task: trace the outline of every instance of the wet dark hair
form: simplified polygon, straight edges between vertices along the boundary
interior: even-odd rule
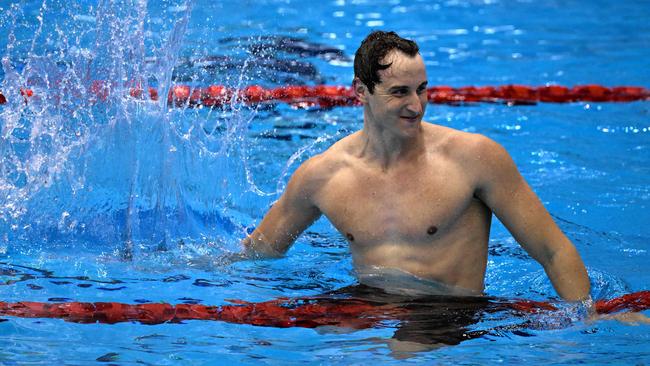
[[[384,59],[392,50],[398,50],[413,58],[419,51],[419,47],[414,41],[402,38],[394,32],[373,31],[363,40],[355,55],[354,62],[354,72],[355,78],[359,78],[367,87],[369,92],[372,94],[376,84],[381,82],[378,72],[389,68],[392,63],[386,64],[381,64],[380,60]]]

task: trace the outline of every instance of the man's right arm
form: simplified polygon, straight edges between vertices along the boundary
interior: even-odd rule
[[[321,211],[313,202],[313,197],[318,186],[314,179],[314,174],[318,174],[314,164],[318,157],[314,157],[303,164],[296,170],[279,200],[275,202],[256,229],[242,241],[246,254],[269,257],[275,257],[282,256],[301,233],[320,217]]]

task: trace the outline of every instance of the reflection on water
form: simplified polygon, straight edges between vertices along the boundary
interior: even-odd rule
[[[411,296],[444,295],[451,296],[481,296],[481,293],[472,290],[445,284],[441,282],[421,278],[398,269],[373,266],[367,267],[359,267],[355,268],[356,276],[360,283],[376,288],[380,288],[389,293],[398,295]]]
[[[530,303],[479,296],[413,295],[387,293],[380,289],[360,284],[346,287],[313,296],[288,298],[254,303],[239,299],[230,299],[217,303],[207,302],[200,297],[178,294],[168,294],[174,297],[172,304],[197,304],[222,306],[216,316],[201,319],[262,326],[274,326],[320,328],[319,332],[342,331],[346,328],[357,331],[370,328],[393,330],[391,347],[405,346],[394,342],[406,342],[424,346],[455,345],[464,341],[480,337],[533,336],[532,331],[565,328],[586,317],[585,309],[564,304]],[[124,295],[135,281],[151,282],[177,289],[183,283],[207,290],[211,288],[224,289],[233,285],[231,281],[221,282],[179,274],[156,277],[131,278],[107,280],[97,280],[87,276],[60,276],[51,271],[0,262],[0,286],[15,286],[24,281],[31,292],[47,294],[46,302],[75,302],[74,298],[62,296],[51,296],[60,289],[71,288],[75,291],[94,291],[99,294],[108,293],[114,298]],[[102,322],[102,315],[93,315],[92,305],[82,317],[73,316],[67,320],[85,323],[94,316]],[[139,297],[130,301],[136,304],[157,303],[154,298]],[[153,323],[166,322],[165,318],[154,317],[149,319]],[[58,312],[52,312],[53,317],[63,317]],[[139,319],[134,312],[131,316],[133,320]],[[30,316],[28,310],[24,315],[14,314],[18,316]],[[116,314],[122,314],[116,306]],[[328,324],[327,330],[321,327]]]

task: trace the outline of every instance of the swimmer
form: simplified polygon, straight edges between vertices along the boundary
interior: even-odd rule
[[[262,256],[282,256],[300,234],[323,214],[349,242],[355,270],[361,283],[391,291],[394,286],[408,287],[401,278],[406,274],[437,289],[452,289],[458,293],[478,295],[483,294],[491,220],[493,214],[503,223],[517,241],[545,270],[559,296],[568,301],[589,300],[590,287],[586,269],[575,247],[557,226],[543,205],[518,171],[512,159],[503,147],[489,138],[422,121],[427,103],[427,76],[423,59],[415,42],[400,37],[393,32],[376,31],[367,36],[355,54],[353,90],[363,106],[363,129],[341,139],[324,152],[309,159],[296,170],[279,200],[274,204],[256,229],[242,241],[246,252]],[[395,281],[377,276],[400,278]]]

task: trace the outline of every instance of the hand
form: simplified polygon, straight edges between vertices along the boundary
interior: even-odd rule
[[[621,312],[623,313],[605,314],[597,314],[593,316],[590,320],[616,320],[629,325],[637,326],[641,324],[650,324],[650,318],[644,314],[640,312]]]

